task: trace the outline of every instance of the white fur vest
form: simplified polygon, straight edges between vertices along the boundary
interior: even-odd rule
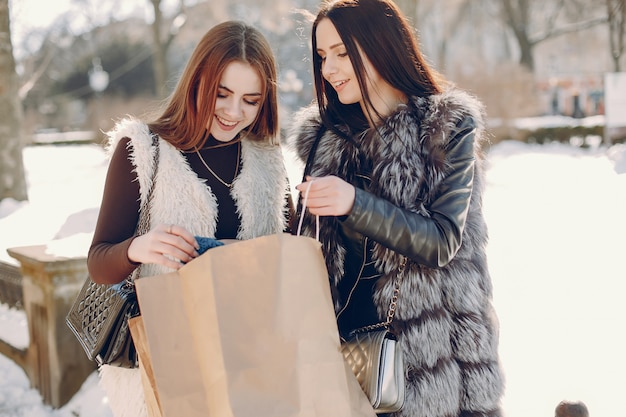
[[[498,359],[498,327],[491,303],[492,288],[486,257],[487,229],[482,212],[481,203],[484,186],[483,160],[480,149],[484,136],[484,120],[482,104],[469,95],[454,88],[441,94],[424,98],[413,97],[388,117],[382,127],[380,144],[394,143],[389,146],[365,146],[361,149],[328,130],[322,136],[310,172],[312,176],[336,175],[350,182],[354,177],[354,169],[365,157],[371,165],[373,174],[369,191],[401,207],[428,216],[428,205],[435,197],[446,174],[446,146],[457,123],[467,117],[473,118],[477,127],[475,135],[475,175],[469,210],[462,236],[462,244],[452,261],[442,268],[430,268],[413,261],[408,262],[402,280],[394,323],[407,363],[407,397],[405,407],[396,416],[410,417],[500,416],[500,402],[503,391],[503,378]],[[399,270],[403,257],[379,244],[375,244],[371,256],[380,275],[372,297],[381,320],[387,311],[393,291],[392,276]],[[333,287],[343,278],[345,256],[348,246],[340,235],[336,217],[321,217],[320,237]],[[287,144],[294,147],[297,155],[305,162],[321,122],[316,105],[300,110],[288,132]],[[311,236],[314,231],[313,216],[306,216],[302,234]],[[336,126],[346,132],[346,126]]]
[[[287,177],[281,147],[264,143],[242,139],[242,168],[231,189],[231,194],[236,204],[241,223],[237,238],[243,240],[284,231],[286,224],[285,197],[288,191]],[[217,223],[218,204],[214,195],[204,182],[196,175],[180,152],[166,141],[159,139],[159,163],[153,191],[153,201],[150,208],[150,227],[162,223],[180,224],[196,236],[214,237]],[[130,155],[138,177],[142,204],[146,200],[154,168],[152,139],[146,123],[131,119],[125,119],[119,123],[109,135],[109,147],[114,150],[118,141],[124,137],[130,138]],[[141,269],[141,276],[148,276],[168,272],[165,268],[154,265],[144,265]]]

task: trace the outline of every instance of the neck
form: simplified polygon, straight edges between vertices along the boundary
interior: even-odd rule
[[[373,127],[379,124],[383,118],[385,118],[391,114],[397,109],[399,105],[408,103],[408,98],[406,94],[386,84],[386,88],[374,91],[370,99],[369,107],[364,100],[361,103],[361,107],[368,120],[369,125]]]

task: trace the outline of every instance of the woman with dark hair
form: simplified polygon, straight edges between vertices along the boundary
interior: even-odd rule
[[[194,50],[179,81],[162,114],[149,124],[133,118],[122,120],[109,134],[109,148],[112,154],[99,215],[87,262],[91,278],[98,283],[118,283],[132,274],[134,278],[175,271],[198,255],[197,236],[218,239],[246,239],[287,231],[292,206],[282,152],[278,142],[276,66],[269,44],[259,31],[241,22],[224,22],[208,31]],[[145,416],[146,410],[139,370],[115,368],[104,364],[100,369],[101,381],[115,416]],[[152,192],[148,208],[150,222],[148,231],[142,235],[135,234],[139,220],[140,203],[147,200],[150,188]],[[154,141],[158,142],[158,167],[154,166]],[[152,182],[155,167],[157,174]]]
[[[316,103],[298,112],[290,129],[288,141],[305,164],[305,182],[295,187],[302,192],[309,188],[303,234],[311,236],[315,233],[315,216],[319,216],[320,239],[328,268],[341,338],[348,338],[355,330],[384,322],[396,287],[399,291],[395,314],[390,326],[404,352],[407,397],[403,408],[393,415],[410,417],[501,416],[500,401],[503,391],[503,378],[498,359],[498,326],[491,302],[492,288],[486,256],[488,234],[481,203],[485,182],[481,147],[485,141],[484,108],[477,99],[454,87],[428,66],[418,46],[416,35],[392,0],[341,0],[325,3],[313,23],[312,38]]]

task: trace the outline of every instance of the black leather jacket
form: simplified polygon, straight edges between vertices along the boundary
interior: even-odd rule
[[[352,183],[357,191],[351,213],[341,219],[341,231],[348,249],[345,275],[338,286],[342,307],[338,313],[338,323],[341,336],[346,337],[351,330],[380,322],[379,317],[371,297],[378,273],[371,258],[373,240],[427,267],[434,268],[445,266],[454,256],[459,248],[471,197],[474,174],[474,121],[468,117],[458,125],[458,129],[448,146],[449,173],[443,181],[434,201],[426,207],[430,216],[397,207],[387,200],[368,192],[369,172],[360,172]]]
[[[474,97],[453,87],[438,94],[425,97],[410,97],[406,106],[401,106],[386,118],[378,130],[379,136],[360,136],[358,141],[346,141],[333,131],[324,133],[309,167],[312,176],[338,175],[358,188],[351,214],[340,218],[332,216],[321,217],[319,237],[327,268],[341,336],[346,336],[353,329],[383,321],[397,284],[400,290],[392,326],[405,358],[407,399],[399,416],[427,416],[502,415],[499,405],[503,390],[503,378],[498,359],[498,323],[491,301],[491,282],[486,254],[488,231],[482,208],[485,189],[484,161],[480,146],[486,140],[484,106]],[[297,112],[287,137],[303,162],[308,159],[321,123],[316,104]],[[314,236],[316,232],[315,216],[304,216],[302,229],[304,236]],[[344,132],[349,129],[339,122],[335,127]],[[367,182],[367,170],[373,173]]]
[[[475,128],[473,120],[467,117],[458,125],[458,129],[448,146],[449,173],[443,182],[435,200],[427,207],[430,217],[401,208],[382,198],[376,196],[357,185],[355,200],[351,213],[342,220],[344,230],[351,230],[361,235],[360,241],[367,237],[419,263],[432,268],[445,266],[454,256],[459,248],[470,200],[474,175],[474,136]],[[347,233],[353,241],[358,236],[352,233]]]

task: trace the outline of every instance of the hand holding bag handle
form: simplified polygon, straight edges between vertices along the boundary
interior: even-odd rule
[[[302,204],[302,209],[300,213],[298,225],[296,235],[299,236],[301,235],[301,230],[306,209],[306,204],[308,200],[309,191],[311,186],[314,181],[311,181],[307,186],[303,199]],[[316,233],[315,240],[319,242],[319,215],[316,215]]]

